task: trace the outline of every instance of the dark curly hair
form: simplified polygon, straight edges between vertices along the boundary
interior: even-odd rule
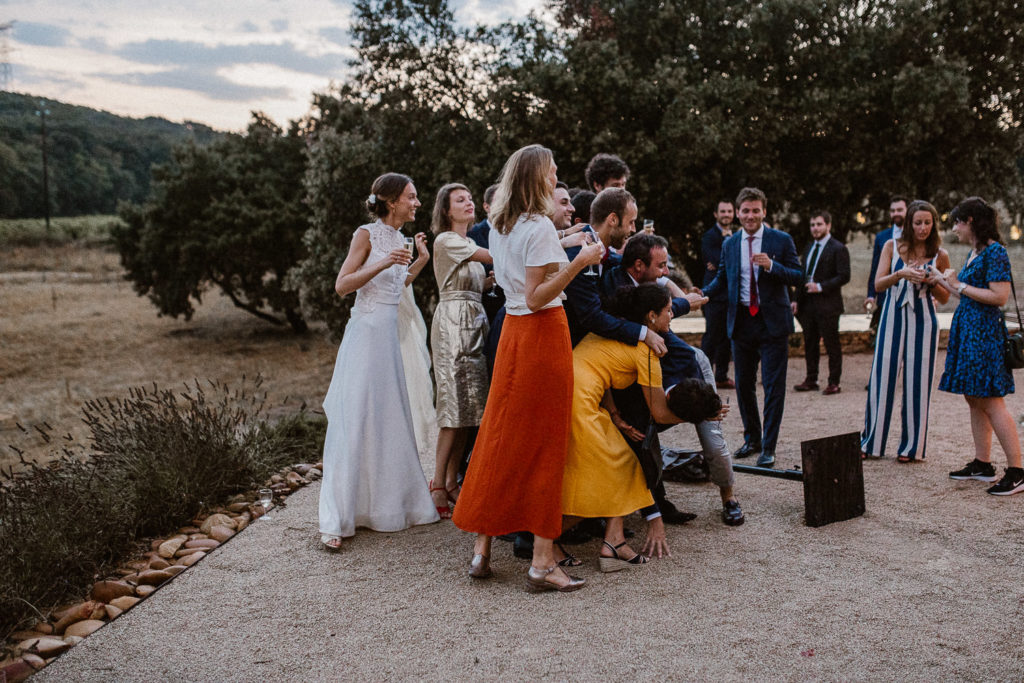
[[[589,189],[596,192],[597,185],[605,187],[610,179],[617,178],[629,178],[630,170],[628,166],[621,158],[616,155],[604,153],[599,153],[592,158],[585,169],[585,179]]]
[[[1002,243],[998,230],[997,212],[980,197],[972,196],[962,201],[950,212],[949,223],[964,222],[970,222],[971,229],[979,245],[986,245],[991,241]]]
[[[684,378],[667,392],[667,406],[672,413],[685,422],[698,423],[708,420],[718,415],[722,407],[722,402],[712,385],[695,378]]]

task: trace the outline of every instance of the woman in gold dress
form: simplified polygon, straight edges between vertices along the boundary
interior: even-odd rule
[[[489,387],[484,347],[488,332],[488,322],[481,301],[482,292],[494,282],[488,284],[483,264],[493,262],[488,250],[478,247],[466,234],[475,217],[475,208],[468,187],[453,182],[440,188],[433,210],[432,229],[435,235],[433,264],[440,299],[434,314],[431,330],[432,357],[437,388],[436,407],[438,434],[434,477],[428,486],[440,517],[451,518],[450,503],[454,503],[458,495],[457,476],[468,428],[480,425]]]
[[[660,362],[644,344],[629,345],[589,333],[573,350],[574,384],[571,431],[563,481],[562,507],[567,526],[583,518],[608,517],[605,539],[600,552],[599,564],[602,571],[615,571],[647,563],[647,558],[626,545],[622,517],[653,504],[639,461],[621,433],[612,422],[611,414],[615,409],[610,398],[610,388],[622,389],[639,382],[652,417],[659,425],[715,419],[723,414],[721,403],[711,386],[695,380],[679,384],[667,394],[662,387]],[[652,283],[621,290],[613,300],[612,309],[620,316],[639,323],[660,334],[666,333],[673,314],[670,295],[664,287]],[[659,554],[668,553],[663,519],[659,516],[650,520],[647,547]]]

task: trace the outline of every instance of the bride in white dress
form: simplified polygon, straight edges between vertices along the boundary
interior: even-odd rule
[[[341,297],[357,290],[356,300],[340,346],[331,384],[323,405],[328,422],[324,451],[324,472],[319,504],[321,541],[328,550],[339,550],[342,538],[354,535],[356,526],[389,532],[439,520],[420,464],[398,333],[398,310],[403,291],[430,260],[423,232],[414,236],[418,257],[413,263],[400,228],[413,219],[420,204],[410,178],[390,172],[376,179],[366,206],[378,221],[358,227],[334,288]]]

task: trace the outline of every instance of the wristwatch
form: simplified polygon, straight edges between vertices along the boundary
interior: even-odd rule
[[[960,282],[957,286],[957,292],[958,296],[962,296],[964,291],[968,285],[964,282]]]

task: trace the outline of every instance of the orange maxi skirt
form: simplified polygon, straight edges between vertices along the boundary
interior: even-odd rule
[[[573,391],[573,364],[569,331],[564,309],[557,307],[522,316],[506,316],[502,330],[486,406],[464,482],[453,516],[453,522],[465,531],[496,536],[518,531],[529,531],[542,538],[555,539],[562,533],[561,504],[563,474],[568,444]]]

